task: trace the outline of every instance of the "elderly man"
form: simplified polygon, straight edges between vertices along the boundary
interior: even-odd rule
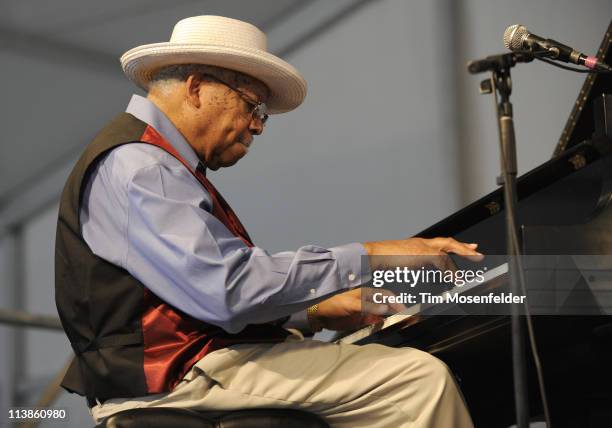
[[[126,76],[148,91],[147,98],[134,96],[125,111],[109,124],[86,149],[67,181],[60,205],[56,249],[56,298],[60,316],[76,355],[62,386],[87,397],[95,421],[132,407],[172,407],[202,410],[226,410],[263,407],[298,408],[318,414],[332,425],[342,427],[372,426],[471,427],[470,417],[446,365],[427,354],[414,349],[392,349],[377,345],[359,346],[331,344],[305,339],[297,330],[350,329],[379,319],[377,315],[362,316],[358,286],[370,280],[368,256],[454,253],[477,257],[476,246],[443,238],[354,243],[331,248],[309,245],[292,252],[270,254],[253,244],[234,212],[208,179],[207,171],[232,166],[247,153],[255,136],[262,133],[269,113],[279,113],[296,108],[307,94],[304,80],[292,66],[265,51],[265,35],[250,24],[222,17],[200,16],[178,22],[170,42],[136,47],[121,57]]]

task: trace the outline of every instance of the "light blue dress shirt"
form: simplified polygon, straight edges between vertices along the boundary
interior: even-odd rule
[[[147,144],[134,143],[118,147],[105,156],[95,167],[85,187],[80,212],[83,238],[95,254],[125,269],[161,299],[195,318],[217,325],[232,333],[239,332],[248,324],[270,321],[293,314],[287,326],[300,327],[305,321],[305,308],[337,292],[352,288],[370,280],[369,266],[361,267],[361,257],[367,255],[362,245],[357,243],[330,248],[311,245],[304,246],[295,251],[270,254],[260,247],[249,248],[212,215],[212,201],[207,191],[180,162],[160,148]],[[148,99],[134,95],[125,111],[156,129],[184,158],[195,169],[199,161],[194,151],[168,118]]]

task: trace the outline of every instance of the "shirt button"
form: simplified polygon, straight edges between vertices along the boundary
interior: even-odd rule
[[[350,282],[351,280],[351,282],[355,280],[356,279],[356,275],[355,274],[351,272],[350,274],[349,272],[348,278]]]
[[[314,289],[310,289],[310,293],[313,294],[317,293],[315,292],[317,291],[313,288]]]

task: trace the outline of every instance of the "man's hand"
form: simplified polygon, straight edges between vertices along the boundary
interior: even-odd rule
[[[452,253],[466,257],[474,261],[480,261],[484,256],[476,250],[478,245],[474,243],[470,244],[463,243],[451,238],[435,238],[431,239],[417,238],[411,238],[403,240],[393,240],[363,243],[363,245],[369,256],[372,270],[390,268],[388,264],[406,266],[415,268],[428,263],[433,265],[442,270],[455,268],[454,264],[447,254]]]
[[[362,311],[362,304],[361,289],[357,288],[352,290],[335,295],[319,303],[317,312],[314,316],[316,322],[324,328],[332,330],[347,330],[356,329],[365,325],[379,322],[383,320],[382,315],[372,314],[367,314]]]
[[[372,270],[383,269],[398,265],[417,268],[429,263],[442,270],[455,269],[455,265],[447,254],[452,253],[467,257],[474,261],[480,261],[484,256],[476,250],[478,244],[468,244],[459,242],[452,238],[437,238],[431,239],[413,238],[402,240],[397,240],[370,242],[363,244],[369,256]],[[364,288],[357,288],[334,296],[319,303],[313,321],[324,328],[334,330],[348,330],[383,321],[385,315],[405,309],[402,304],[376,304],[371,301],[372,290]],[[376,289],[377,293],[393,294],[390,290]]]

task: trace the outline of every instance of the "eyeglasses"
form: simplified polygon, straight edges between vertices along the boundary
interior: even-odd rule
[[[269,116],[267,112],[268,111],[266,103],[261,102],[257,102],[251,99],[247,94],[224,81],[210,74],[204,74],[204,76],[208,77],[217,82],[231,89],[239,95],[241,99],[247,103],[251,107],[251,111],[250,113],[252,117],[261,121],[262,125],[265,125],[267,121]]]

